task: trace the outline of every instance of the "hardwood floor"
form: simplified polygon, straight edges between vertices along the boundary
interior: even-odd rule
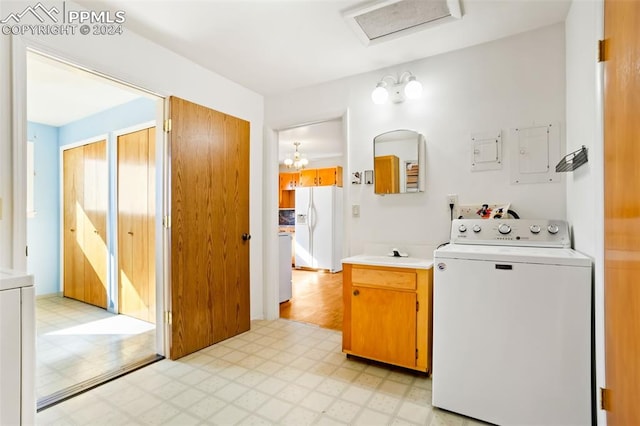
[[[293,269],[293,284],[291,300],[280,304],[280,317],[293,320],[315,324],[321,327],[337,330],[342,330],[343,311],[342,290],[342,273],[319,272]]]

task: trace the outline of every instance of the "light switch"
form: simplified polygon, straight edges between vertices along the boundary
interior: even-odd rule
[[[356,204],[352,205],[352,216],[355,217],[359,217],[360,215],[360,205],[354,205]]]

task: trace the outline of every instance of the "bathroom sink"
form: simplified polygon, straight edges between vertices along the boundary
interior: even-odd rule
[[[342,260],[343,263],[386,266],[404,267],[424,269],[428,269],[432,267],[433,263],[431,259],[427,259],[411,257],[397,257],[378,255],[357,255]]]

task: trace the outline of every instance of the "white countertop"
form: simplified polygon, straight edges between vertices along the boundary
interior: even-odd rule
[[[396,257],[376,255],[358,255],[342,259],[342,263],[365,265],[378,266],[421,269],[431,269],[433,266],[433,260],[429,259],[410,257]]]
[[[23,287],[33,286],[33,276],[26,273],[9,269],[0,268],[0,290],[6,290]]]

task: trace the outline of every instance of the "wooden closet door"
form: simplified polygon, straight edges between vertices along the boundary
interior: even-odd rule
[[[170,358],[176,359],[227,338],[249,330],[250,324],[249,295],[249,240],[243,234],[249,234],[249,123],[245,121],[175,97],[170,97],[171,130],[169,134],[171,170],[171,295]]]
[[[85,289],[83,301],[107,309],[107,262],[108,258],[107,237],[108,172],[106,150],[106,140],[84,145],[83,155],[84,179],[84,210],[83,214],[84,222],[84,242],[83,246],[85,262],[84,269],[84,281]]]
[[[155,130],[145,129],[118,137],[118,256],[119,312],[149,322],[155,322],[155,291],[154,209],[155,186],[154,169],[155,151]]]
[[[640,331],[640,207],[637,191],[640,180],[638,164],[640,157],[640,121],[637,116],[640,111],[640,39],[637,34],[640,23],[640,2],[605,0],[604,7],[605,52],[604,71],[604,229],[605,335],[606,391],[604,404],[607,411],[607,422],[608,426],[640,425],[640,346],[638,342]]]
[[[82,246],[84,241],[84,147],[78,147],[63,151],[63,247],[64,251],[63,268],[63,295],[67,297],[83,301],[85,297],[84,274],[84,254]]]

